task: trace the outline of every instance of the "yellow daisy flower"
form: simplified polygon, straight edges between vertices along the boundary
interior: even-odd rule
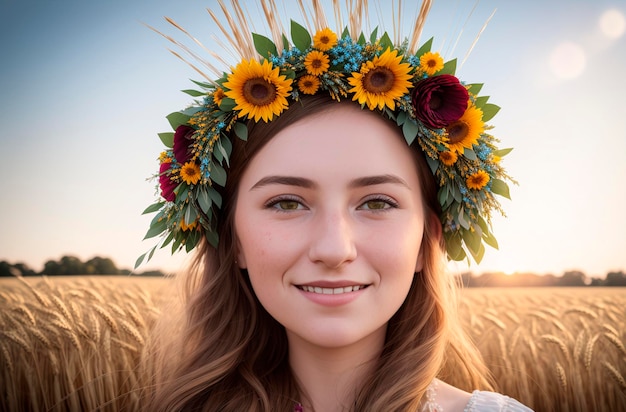
[[[337,35],[332,31],[328,28],[319,31],[314,35],[313,42],[313,48],[323,51],[327,51],[333,47],[337,44]]]
[[[452,166],[457,161],[458,157],[456,152],[452,151],[444,151],[446,152],[442,152],[439,154],[439,158],[444,165],[448,166]]]
[[[159,158],[159,162],[162,163],[171,163],[172,159],[167,155],[169,154],[165,151],[164,151],[160,153]]]
[[[180,176],[183,181],[189,185],[193,184],[197,184],[200,179],[201,175],[200,167],[193,160],[184,164],[180,169]]]
[[[386,106],[393,110],[395,109],[395,100],[406,94],[412,85],[410,81],[411,77],[410,72],[412,67],[407,63],[401,63],[402,56],[398,56],[396,50],[387,49],[384,53],[367,62],[362,65],[360,72],[354,72],[348,81],[353,87],[349,92],[354,92],[353,100],[357,100],[362,105],[366,103],[370,111],[375,108],[382,109]]]
[[[235,100],[236,105],[234,110],[239,111],[238,116],[242,117],[247,115],[257,121],[262,118],[266,122],[270,121],[273,117],[281,114],[288,106],[287,98],[292,89],[292,79],[288,79],[285,75],[280,75],[279,67],[273,68],[271,63],[266,60],[262,64],[252,58],[250,61],[244,60],[235,67],[223,86],[229,89],[224,95]]]
[[[479,170],[479,171],[475,173],[468,176],[466,180],[467,186],[470,189],[476,190],[480,190],[487,185],[490,179],[489,175],[483,170]]]
[[[219,88],[216,88],[213,94],[213,100],[217,105],[217,106],[221,105],[221,103],[224,97],[225,97],[225,93],[224,90],[218,87]]]
[[[298,81],[298,88],[302,93],[312,95],[316,93],[319,88],[320,84],[320,80],[316,76],[310,75],[303,75]]]
[[[450,124],[446,127],[448,138],[448,143],[450,151],[454,151],[460,154],[467,148],[469,149],[478,142],[480,136],[484,130],[484,123],[482,120],[483,112],[474,106],[469,106],[463,115],[460,119]]]
[[[444,63],[443,59],[439,53],[428,52],[420,57],[420,69],[428,75],[431,76],[442,69],[443,69]]]
[[[330,63],[329,57],[324,53],[319,51],[313,50],[307,54],[304,61],[305,69],[309,74],[318,76],[324,73],[328,70],[330,66],[329,61]]]

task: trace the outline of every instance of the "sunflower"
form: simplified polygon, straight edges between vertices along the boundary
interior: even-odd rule
[[[191,161],[186,163],[181,167],[180,172],[180,176],[183,181],[189,185],[198,183],[200,179],[201,175],[200,167],[193,161]]]
[[[451,166],[457,161],[458,157],[456,152],[452,151],[444,151],[439,154],[439,158],[443,164],[447,166]]]
[[[318,50],[325,51],[329,50],[337,44],[337,35],[332,31],[328,28],[319,31],[314,35],[313,42],[314,42],[313,47]]]
[[[215,104],[219,107],[220,106],[222,101],[225,96],[225,94],[224,90],[218,87],[215,90],[213,93],[213,100]]]
[[[474,106],[469,106],[463,115],[460,119],[451,123],[446,127],[448,138],[448,144],[450,151],[455,151],[461,155],[466,148],[470,149],[473,145],[477,143],[480,136],[484,130],[484,123],[482,120],[483,112]]]
[[[312,75],[320,75],[326,72],[330,68],[329,61],[329,57],[325,53],[318,51],[314,50],[309,52],[305,58],[304,63],[307,72]]]
[[[367,62],[362,65],[360,72],[354,72],[348,80],[353,87],[349,92],[355,92],[353,100],[357,100],[362,105],[366,103],[371,111],[375,108],[382,109],[386,106],[393,110],[395,109],[395,100],[406,94],[412,85],[410,81],[411,75],[410,76],[411,66],[407,63],[401,63],[402,57],[397,55],[397,50],[393,50],[387,49],[384,53]]]
[[[319,88],[320,84],[320,80],[316,76],[310,75],[303,75],[298,81],[298,88],[302,93],[312,95],[316,93]]]
[[[486,186],[490,179],[489,175],[483,170],[479,170],[479,171],[468,176],[466,180],[467,185],[468,189],[479,190]]]
[[[257,121],[262,118],[266,122],[270,121],[273,117],[281,114],[284,109],[288,107],[287,97],[292,89],[291,85],[293,80],[288,78],[284,75],[280,75],[280,68],[273,68],[271,63],[265,60],[262,64],[252,58],[250,61],[244,60],[236,66],[223,86],[229,89],[224,95],[233,99],[236,104],[234,110],[240,110],[238,115],[242,117],[247,115]]]
[[[180,227],[182,231],[190,231],[197,227],[197,221],[195,221],[189,224],[186,223],[184,219],[182,219],[180,223]]]
[[[428,52],[420,57],[420,69],[428,75],[431,76],[442,69],[443,69],[444,65],[443,59],[439,53]]]

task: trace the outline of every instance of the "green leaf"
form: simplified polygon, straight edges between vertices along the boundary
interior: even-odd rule
[[[474,161],[478,160],[478,159],[475,153],[472,149],[466,148],[465,147],[463,154],[463,156],[470,160]]]
[[[224,112],[228,112],[233,110],[235,108],[236,104],[235,100],[231,98],[225,96],[222,100],[220,106],[219,104],[219,109]]]
[[[158,135],[162,142],[166,147],[171,148],[173,147],[174,136],[174,132],[162,132],[164,133],[159,133]]]
[[[400,111],[397,116],[396,121],[397,125],[400,126],[404,124],[407,118],[407,113],[403,111]]]
[[[143,254],[136,260],[134,267],[134,269],[137,269],[142,263],[147,253],[147,252]]]
[[[175,232],[174,231],[170,231],[168,235],[162,243],[161,247],[159,248],[163,248],[169,244],[173,240],[175,236]]]
[[[290,44],[285,34],[282,35],[283,47],[285,51],[289,51],[290,49]]]
[[[241,140],[246,141],[247,141],[248,135],[248,129],[246,125],[240,122],[236,122],[234,125],[234,129],[235,133]]]
[[[229,158],[232,152],[232,144],[231,140],[225,135],[223,133],[219,140],[226,153],[226,157]]]
[[[445,63],[443,69],[438,72],[437,71],[437,75],[445,74],[454,75],[456,70],[457,59],[453,59]]]
[[[493,178],[491,182],[491,191],[494,193],[509,199],[511,199],[510,197],[509,188],[507,184],[503,181],[499,179],[498,179]]]
[[[169,122],[173,130],[175,130],[178,126],[187,124],[187,123],[190,118],[191,117],[180,112],[174,112],[165,117]]]
[[[185,89],[187,90],[182,90],[182,92],[187,94],[193,97],[197,97],[206,95],[206,92],[203,92],[191,89]]]
[[[416,123],[412,119],[408,119],[404,123],[402,127],[403,132],[406,142],[410,145],[412,144],[416,137],[418,132],[418,127]]]
[[[431,50],[433,41],[433,37],[432,37],[420,47],[415,54],[415,56],[420,57]]]
[[[446,249],[450,258],[451,259],[457,261],[463,260],[466,256],[466,255],[462,247],[462,239],[457,233],[448,235],[447,233],[445,237],[446,243]]]
[[[438,193],[438,197],[440,205],[445,205],[447,201],[448,195],[448,190],[447,186],[442,186],[444,187],[441,187]]]
[[[197,81],[192,79],[191,81],[197,85],[205,89],[213,89],[214,87],[214,85],[208,83]]]
[[[357,43],[362,46],[364,46],[367,42],[367,41],[363,33],[361,33],[358,39]]]
[[[193,230],[188,234],[185,245],[186,252],[189,253],[197,244],[200,236],[198,231]]]
[[[381,38],[380,37],[379,43],[382,48],[383,52],[387,50],[388,48],[393,49],[393,43],[390,38],[388,34],[385,32]]]
[[[181,113],[190,117],[192,116],[203,109],[201,106],[191,106],[181,111]]]
[[[370,35],[370,43],[375,43],[377,38],[378,26],[372,31],[372,33]]]
[[[222,202],[222,198],[219,192],[217,192],[214,188],[210,187],[209,187],[207,191],[209,196],[212,200],[217,206],[219,208],[221,208]]]
[[[216,232],[212,231],[205,231],[205,236],[210,245],[215,248],[217,247],[219,240],[218,234]]]
[[[499,246],[497,241],[493,234],[488,231],[484,232],[483,233],[483,240],[489,245],[495,249],[499,249]]]
[[[476,95],[479,93],[482,88],[484,84],[482,83],[478,83],[474,84],[469,84],[465,86],[468,88],[469,93]]]
[[[481,242],[477,251],[475,251],[470,248],[469,250],[473,257],[476,263],[479,264],[482,260],[483,256],[484,258],[485,248],[484,246]]]
[[[312,44],[312,40],[310,35],[306,28],[301,25],[295,21],[291,20],[291,35],[294,46],[303,52],[309,48]]]
[[[503,157],[510,153],[513,149],[514,148],[504,148],[502,149],[496,150],[492,152],[492,154],[499,157]]]
[[[222,187],[225,186],[226,182],[227,175],[225,170],[219,164],[215,163],[214,162],[211,166],[210,175],[211,180]]]
[[[500,107],[494,104],[488,103],[487,103],[482,106],[483,116],[482,121],[486,122],[490,120],[499,112],[500,108]]]
[[[268,38],[264,36],[260,35],[256,33],[252,33],[254,45],[256,50],[262,57],[267,58],[270,54],[276,56],[278,55],[276,47],[274,43]]]
[[[142,215],[152,213],[157,211],[166,203],[164,202],[157,202],[147,207],[142,213]]]
[[[172,254],[176,252],[179,248],[181,244],[185,238],[184,232],[180,231],[177,235],[172,245]]]
[[[195,221],[197,217],[197,213],[195,208],[190,206],[187,206],[185,210],[184,220],[187,225],[191,224]]]
[[[475,233],[469,230],[462,230],[463,239],[468,248],[472,254],[479,252],[482,245],[482,238]]]
[[[349,31],[347,27],[345,27],[341,35],[341,38],[349,37],[350,35]]]
[[[477,108],[482,109],[482,108],[487,102],[489,98],[489,96],[482,96],[476,98],[474,104]]]
[[[430,168],[433,175],[435,174],[439,166],[439,162],[435,159],[430,158],[432,157],[426,156],[425,157],[427,162]]]
[[[217,148],[218,150],[221,154],[226,162],[227,166],[229,166],[229,162],[228,155],[221,142],[222,139],[221,139],[217,141]]]
[[[459,211],[457,218],[458,221],[461,227],[467,230],[469,230],[470,226],[469,222],[466,220],[464,214],[463,209],[462,207]]]
[[[167,223],[165,218],[161,219],[163,220],[158,221],[151,225],[144,238],[144,240],[147,239],[154,237],[159,235],[167,229]]]
[[[203,213],[208,215],[210,211],[212,204],[211,198],[210,197],[206,190],[202,189],[200,189],[197,193],[197,198],[198,204]]]

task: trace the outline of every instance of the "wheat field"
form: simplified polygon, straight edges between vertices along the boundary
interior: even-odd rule
[[[66,278],[0,279],[0,411],[131,411],[139,409],[140,398],[139,389],[146,383],[140,361],[142,348],[151,326],[159,315],[159,305],[170,280],[156,278],[111,277],[74,277]],[[518,399],[538,411],[626,411],[626,290],[618,288],[496,288],[463,290],[462,319],[482,353],[498,385],[497,390]],[[461,376],[448,376],[447,381],[462,387]]]

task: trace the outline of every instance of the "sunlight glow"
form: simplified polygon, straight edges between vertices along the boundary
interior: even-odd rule
[[[572,79],[578,77],[584,72],[586,65],[586,56],[582,47],[575,43],[569,42],[564,42],[557,46],[553,51],[550,57],[549,63],[552,71],[557,77],[564,79]]]
[[[612,39],[616,39],[620,37],[625,33],[626,29],[626,19],[623,13],[615,9],[610,9],[603,13],[601,17],[599,22],[600,28],[603,34]]]

